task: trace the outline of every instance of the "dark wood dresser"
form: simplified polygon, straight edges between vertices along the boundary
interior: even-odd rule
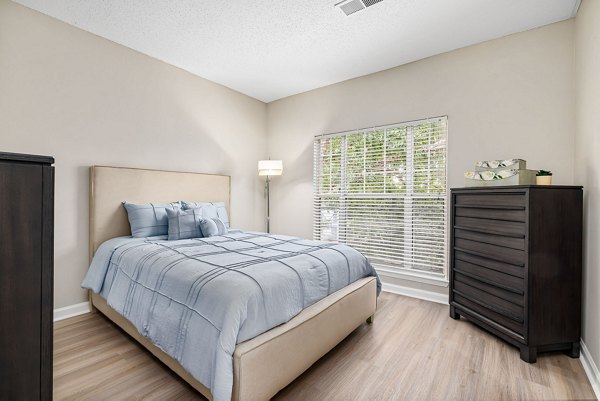
[[[510,186],[502,187],[455,188],[451,190],[450,289],[450,316],[455,319],[462,316],[519,348],[521,359],[527,362],[536,362],[537,352],[563,350],[571,357],[579,357],[581,330],[582,232],[582,186]]]
[[[50,157],[4,153],[0,152],[0,400],[13,401],[28,400],[52,400],[53,283],[53,224],[54,202],[54,159]]]

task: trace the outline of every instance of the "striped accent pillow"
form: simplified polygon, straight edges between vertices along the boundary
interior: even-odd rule
[[[185,201],[181,201],[183,210],[195,208],[203,208],[203,216],[207,218],[217,218],[221,219],[224,224],[229,228],[230,224],[229,217],[224,202],[199,202]]]
[[[169,209],[166,210],[168,218],[168,241],[175,240],[195,238],[202,238],[202,233],[200,230],[199,223],[203,216],[202,213],[202,208],[196,208],[194,209],[183,210],[179,209],[175,210]]]
[[[168,231],[168,224],[167,209],[175,210],[181,208],[181,202],[176,202],[165,204],[156,204],[152,203],[142,204],[137,204],[126,202],[122,203],[127,212],[129,223],[130,223],[131,233],[133,237],[147,237],[161,235],[167,235]]]
[[[221,219],[217,218],[202,218],[199,223],[200,228],[203,237],[210,237],[218,235],[223,235],[228,233],[227,227]]]

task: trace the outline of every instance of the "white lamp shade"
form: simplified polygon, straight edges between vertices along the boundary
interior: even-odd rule
[[[260,160],[258,163],[259,176],[277,176],[282,175],[283,167],[282,160]]]

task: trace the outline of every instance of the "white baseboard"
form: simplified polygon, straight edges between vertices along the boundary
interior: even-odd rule
[[[382,291],[384,291],[396,294],[402,295],[447,305],[448,303],[448,295],[409,287],[386,283],[384,281],[382,284]]]
[[[584,370],[592,386],[594,392],[597,398],[600,399],[600,372],[589,351],[582,339],[581,342],[581,349],[580,360]]]
[[[54,322],[73,317],[90,312],[89,302],[82,302],[82,303],[71,305],[65,307],[59,308],[54,310]]]

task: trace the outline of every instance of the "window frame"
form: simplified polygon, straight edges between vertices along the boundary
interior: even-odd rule
[[[344,137],[340,159],[341,181],[346,181],[346,162],[347,150],[345,146],[348,136],[355,134],[393,129],[410,128],[411,132],[410,136],[405,153],[407,160],[410,155],[413,174],[409,175],[413,180],[415,176],[414,171],[414,150],[408,151],[408,143],[414,144],[414,133],[412,127],[429,123],[443,121],[445,126],[444,198],[443,217],[443,251],[442,272],[432,272],[411,268],[395,267],[372,262],[374,266],[381,275],[441,286],[447,286],[449,267],[448,253],[449,241],[449,211],[450,189],[448,181],[449,140],[449,122],[448,115],[440,116],[403,122],[394,124],[356,129],[340,132],[316,135],[314,139],[313,182],[313,238],[317,239],[317,232],[322,228],[320,220],[321,212],[317,213],[317,208],[321,203],[326,194],[319,191],[318,184],[321,178],[316,175],[324,170],[320,157],[321,153],[317,151],[317,145],[321,140],[340,136]],[[344,190],[340,191],[339,200],[353,196],[348,190],[348,184],[344,183]],[[409,195],[408,191],[403,195],[392,196],[396,198],[409,198],[414,199],[419,193],[412,190]],[[338,233],[336,242],[345,243],[342,236]],[[405,246],[412,244],[411,240],[403,240]],[[347,213],[348,208],[341,208],[343,213]],[[406,138],[409,138],[408,132]],[[359,194],[354,196],[358,198]]]

